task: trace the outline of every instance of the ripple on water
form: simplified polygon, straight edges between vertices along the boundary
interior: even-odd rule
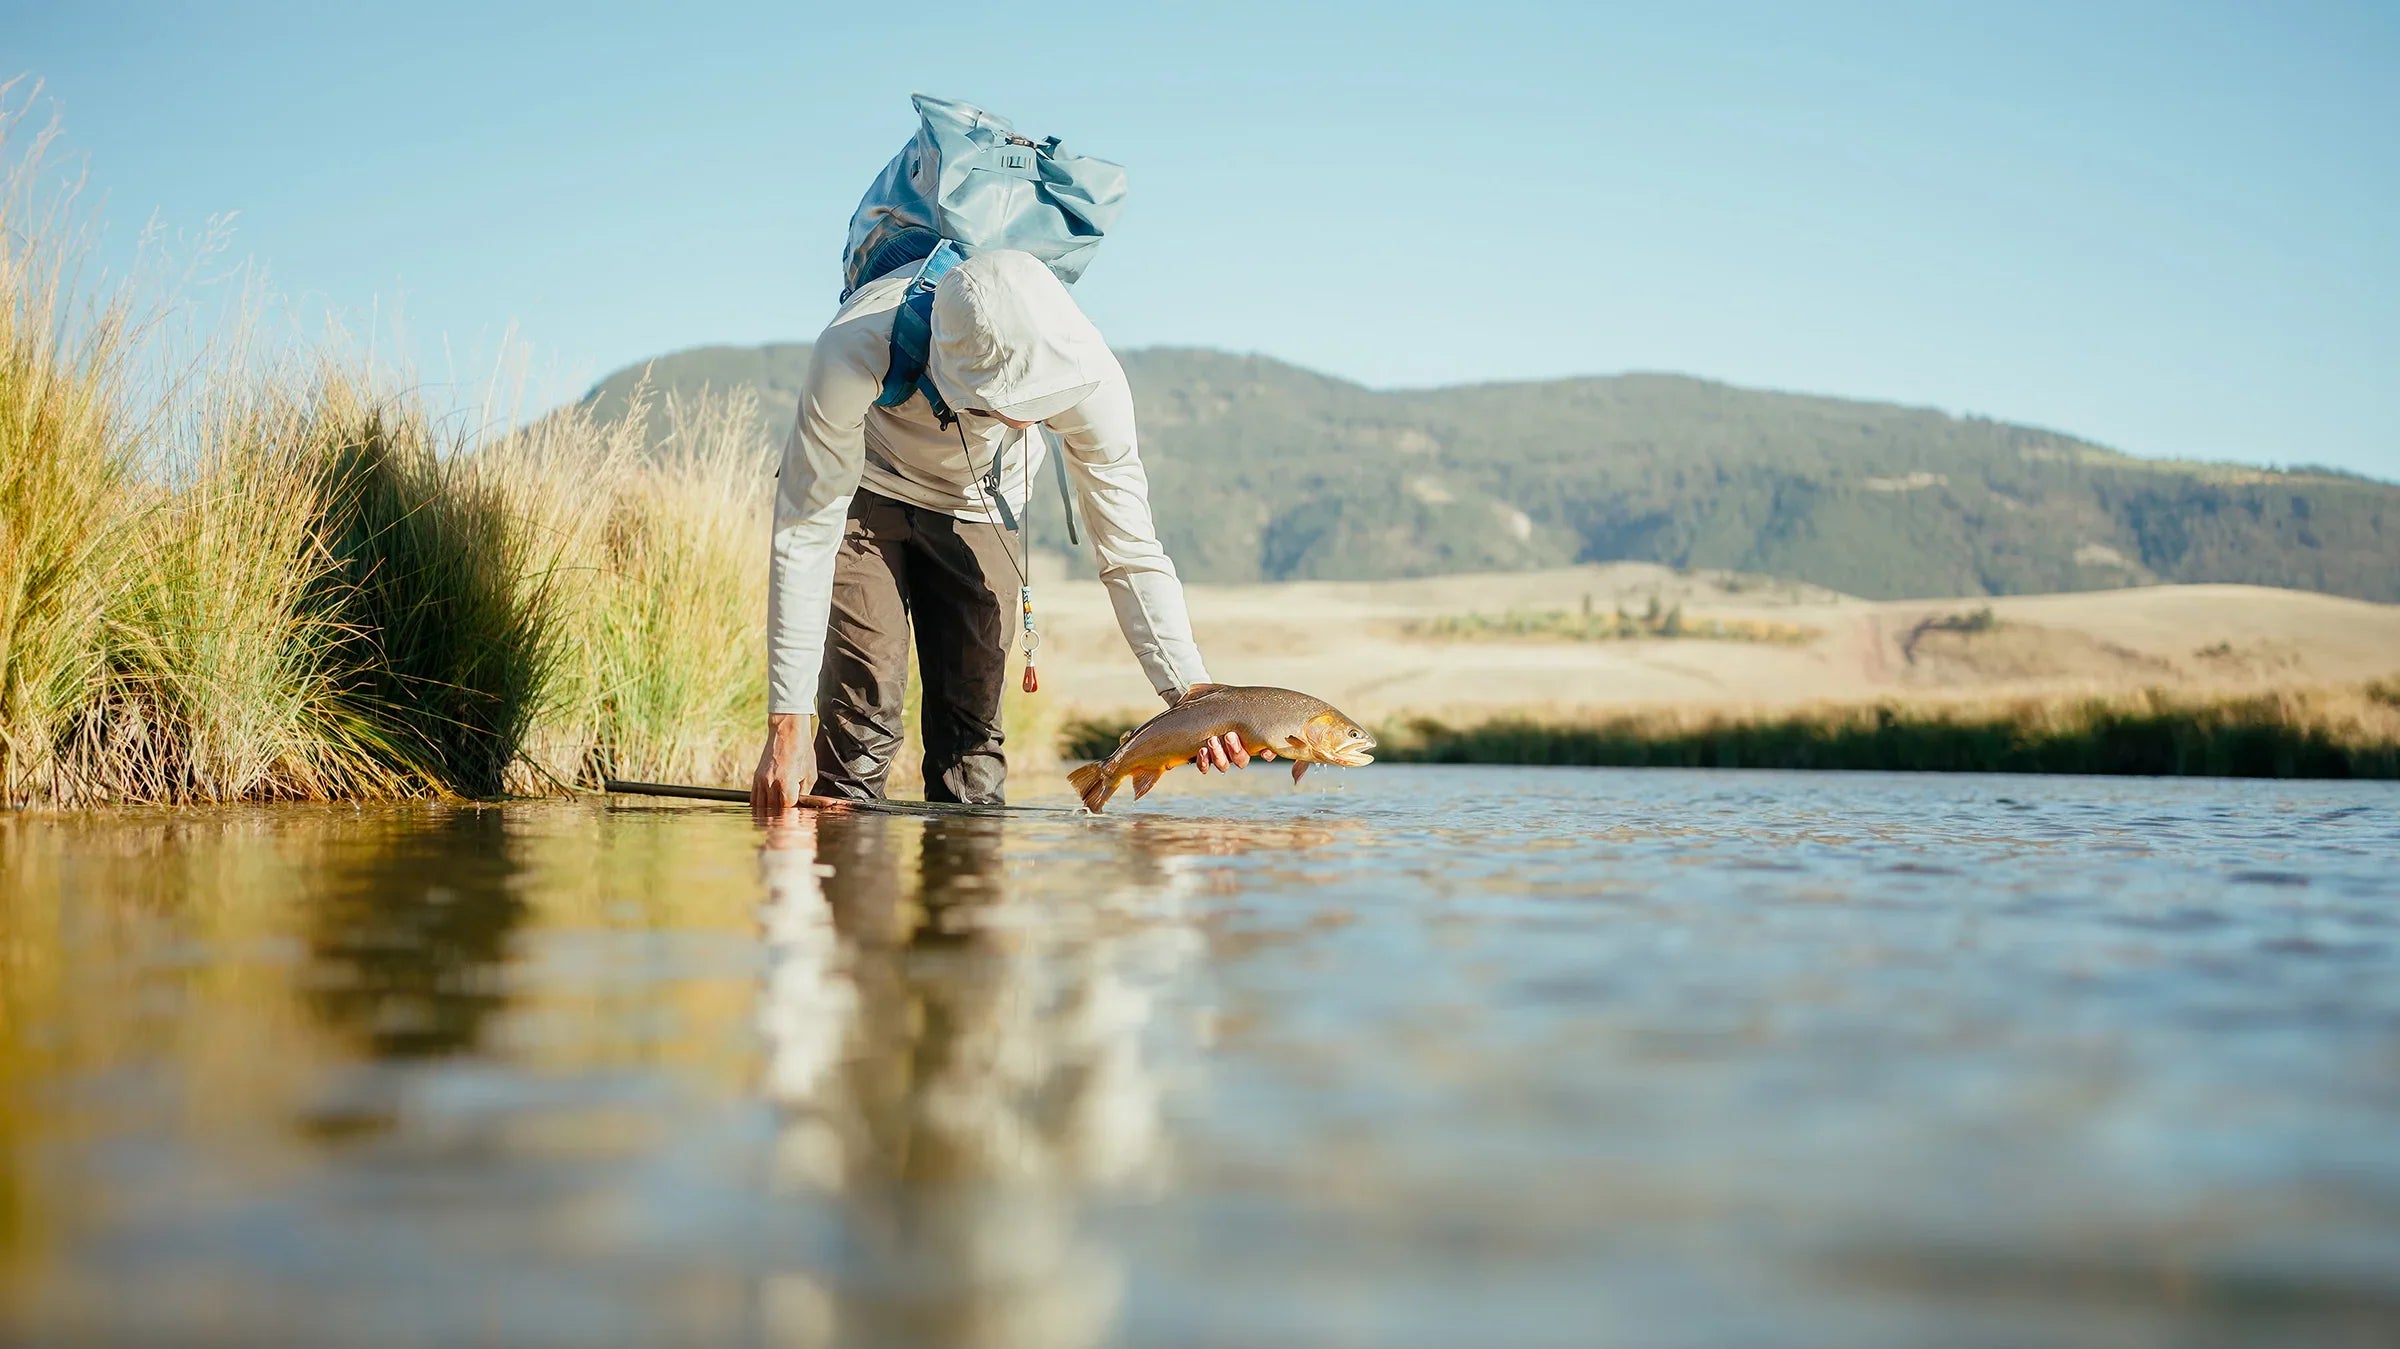
[[[2393,1342],[2400,1324],[2400,791],[2370,784],[1378,767],[1286,792],[1262,775],[1167,790],[1104,818],[827,819],[762,833],[739,812],[624,802],[0,818],[0,1291],[0,1329],[26,1341],[377,1344],[1482,1343]]]

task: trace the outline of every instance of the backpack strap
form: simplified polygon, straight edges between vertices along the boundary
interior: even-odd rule
[[[889,339],[889,365],[875,406],[898,407],[922,393],[940,424],[948,428],[958,420],[928,375],[930,344],[930,312],[939,280],[967,256],[961,244],[945,239],[923,261],[895,311]],[[1065,466],[1063,442],[1044,428],[1039,432],[1048,439],[1070,544],[1078,544],[1075,507]],[[1000,456],[996,454],[983,488],[1012,532],[1022,528],[1000,485]]]
[[[939,279],[965,258],[964,249],[954,241],[944,240],[923,260],[895,312],[889,340],[890,360],[876,406],[898,407],[919,393],[926,398],[939,423],[946,427],[957,419],[943,400],[928,373],[930,342],[930,314]]]
[[[1065,447],[1062,438],[1044,426],[1043,431],[1049,446],[1069,544],[1080,545],[1076,521],[1076,507],[1071,491],[1065,460]]]

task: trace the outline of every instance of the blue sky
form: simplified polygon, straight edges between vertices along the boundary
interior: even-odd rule
[[[399,334],[427,377],[474,376],[513,333],[562,391],[641,357],[697,343],[809,338],[832,309],[843,226],[866,182],[912,131],[911,89],[968,98],[1131,169],[1129,209],[1078,294],[1119,347],[1166,343],[1260,351],[1377,386],[1645,369],[1935,406],[2055,427],[2142,454],[2329,464],[2400,478],[2400,5],[1472,5],[922,6],[903,21],[809,5],[90,5],[0,0],[0,69],[42,79],[98,192],[120,257],[149,217],[188,231],[231,212],[236,242],[294,302]]]

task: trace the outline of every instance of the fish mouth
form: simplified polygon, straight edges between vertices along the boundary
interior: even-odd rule
[[[1374,762],[1373,756],[1367,752],[1377,744],[1371,737],[1344,741],[1332,748],[1328,756],[1335,765],[1346,767],[1362,767]]]

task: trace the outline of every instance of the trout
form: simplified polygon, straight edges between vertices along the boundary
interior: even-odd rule
[[[1320,699],[1283,688],[1200,684],[1192,686],[1180,702],[1128,733],[1107,760],[1077,769],[1068,778],[1088,810],[1098,814],[1123,781],[1131,780],[1137,800],[1146,795],[1165,771],[1193,761],[1206,740],[1235,731],[1249,754],[1269,751],[1293,761],[1293,780],[1298,783],[1312,762],[1351,767],[1369,765],[1375,740],[1347,716]]]

